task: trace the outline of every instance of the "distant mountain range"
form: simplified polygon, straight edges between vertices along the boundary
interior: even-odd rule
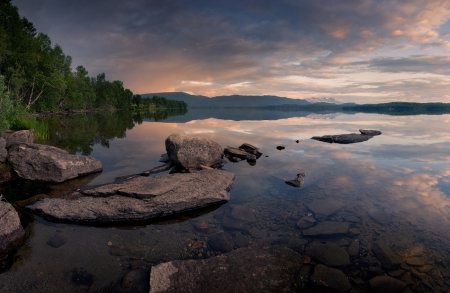
[[[343,104],[343,103],[331,97],[311,97],[313,98],[308,98],[305,100],[311,103],[324,103],[339,104]]]
[[[143,98],[152,97],[153,95],[162,96],[168,99],[177,100],[181,100],[187,103],[189,108],[203,108],[201,107],[209,108],[213,107],[238,108],[248,107],[253,108],[272,106],[293,105],[293,106],[308,105],[318,102],[311,102],[301,99],[293,99],[282,97],[266,95],[262,96],[246,96],[240,95],[222,96],[218,96],[211,98],[204,96],[196,95],[192,95],[182,92],[162,92],[160,93],[150,93],[141,95]],[[333,102],[328,102],[328,99],[338,102],[331,98],[318,98],[321,99],[327,99],[326,103],[335,103]]]

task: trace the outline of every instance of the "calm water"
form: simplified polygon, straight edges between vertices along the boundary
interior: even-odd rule
[[[448,292],[450,285],[450,115],[393,116],[370,114],[353,114],[325,113],[321,114],[263,111],[224,111],[210,119],[203,110],[199,120],[192,112],[182,116],[157,117],[158,123],[152,115],[135,116],[127,113],[84,115],[70,118],[54,117],[49,122],[51,135],[47,143],[80,153],[89,154],[102,162],[104,169],[103,173],[67,183],[53,186],[17,181],[2,188],[2,192],[10,202],[23,205],[22,201],[37,195],[57,196],[80,185],[108,183],[117,177],[141,172],[160,165],[159,156],[165,152],[164,140],[172,133],[180,133],[212,139],[223,146],[238,146],[245,142],[258,146],[263,155],[253,167],[244,161],[224,164],[223,169],[236,174],[236,181],[230,193],[232,199],[226,204],[191,214],[138,226],[99,227],[52,223],[20,211],[29,235],[24,245],[3,262],[6,268],[0,275],[0,292],[100,292],[134,268],[149,268],[155,264],[177,259],[202,258],[217,254],[207,243],[210,234],[198,231],[194,225],[204,220],[214,233],[225,231],[235,248],[250,245],[284,245],[300,253],[310,242],[320,240],[335,243],[348,250],[354,241],[359,244],[359,254],[351,257],[352,263],[343,270],[347,276],[368,281],[367,266],[363,260],[371,256],[370,249],[375,241],[382,240],[399,256],[405,257],[419,246],[423,251],[422,259],[432,268],[419,277],[411,276],[410,287],[417,292]],[[354,230],[351,236],[341,236],[324,240],[304,237],[296,222],[304,216],[314,217],[318,221],[347,221]],[[329,144],[309,139],[313,136],[358,132],[358,128],[382,130],[383,134],[366,142],[349,145]],[[239,229],[224,220],[237,205],[253,216]],[[295,178],[300,171],[306,174],[304,185],[300,188],[290,187],[283,182]],[[333,205],[341,207],[327,215],[320,215],[314,205]],[[67,243],[57,248],[47,244],[54,235],[60,235]],[[279,144],[286,147],[282,152],[275,149]]]

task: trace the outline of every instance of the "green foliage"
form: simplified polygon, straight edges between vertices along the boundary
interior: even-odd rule
[[[24,116],[19,116],[13,121],[12,122],[9,128],[13,130],[22,130],[27,129],[34,130],[35,136],[37,142],[40,143],[47,140],[49,136],[49,133],[48,124],[35,118],[36,117],[31,117],[23,115]]]
[[[160,109],[187,109],[188,104],[183,101],[171,100],[170,100],[160,96],[154,96],[151,98],[146,98],[142,99],[142,104],[143,104],[145,108]]]

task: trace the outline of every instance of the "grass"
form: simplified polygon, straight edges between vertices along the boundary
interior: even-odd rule
[[[48,124],[42,121],[37,120],[35,117],[29,117],[23,116],[16,119],[15,119],[11,126],[11,130],[23,130],[25,129],[34,130],[36,142],[41,142],[47,140],[49,137],[49,131]]]

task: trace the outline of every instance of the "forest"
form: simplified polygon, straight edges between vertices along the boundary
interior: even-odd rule
[[[83,110],[92,109],[121,109],[140,108],[144,107],[154,109],[175,107],[185,108],[188,106],[183,102],[167,100],[163,97],[154,97],[150,99],[144,99],[139,95],[134,95],[130,90],[125,88],[121,80],[108,81],[104,72],[94,77],[90,77],[86,68],[81,65],[72,70],[72,58],[64,53],[62,48],[58,44],[53,45],[48,35],[42,33],[38,33],[32,22],[25,17],[21,17],[17,7],[11,4],[11,0],[0,0],[0,130],[11,127],[25,115],[30,112]]]

